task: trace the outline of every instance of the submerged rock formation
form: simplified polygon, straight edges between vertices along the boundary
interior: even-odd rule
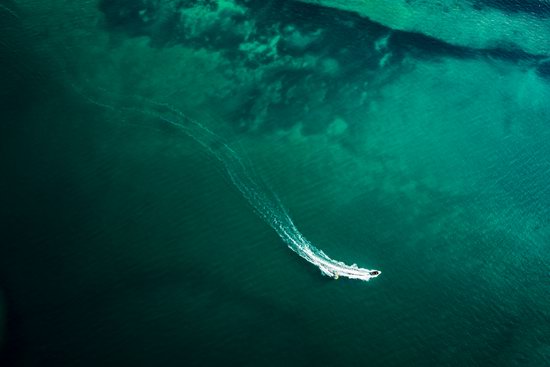
[[[420,33],[443,41],[453,45],[478,49],[505,49],[519,50],[534,55],[550,55],[550,45],[548,41],[550,33],[550,3],[546,1],[530,1],[521,7],[512,7],[508,9],[499,1],[464,0],[308,0],[296,0],[303,2],[354,12],[390,28],[403,31]]]

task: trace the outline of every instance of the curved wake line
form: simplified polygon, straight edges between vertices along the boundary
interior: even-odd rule
[[[279,199],[275,194],[263,191],[254,176],[243,162],[238,154],[220,137],[203,125],[170,106],[147,101],[165,110],[164,112],[151,111],[125,107],[120,108],[151,116],[167,124],[178,128],[207,150],[218,160],[222,163],[231,181],[247,200],[261,218],[274,229],[279,236],[288,246],[293,251],[310,263],[318,267],[322,274],[336,279],[342,277],[367,281],[380,275],[381,271],[361,268],[355,264],[349,265],[331,258],[308,241],[297,228]],[[81,94],[89,101],[100,106],[115,110],[113,106],[99,102]]]
[[[0,10],[1,10],[8,13],[8,14],[17,19],[19,19],[19,16],[15,11],[8,7],[4,5],[0,4]]]

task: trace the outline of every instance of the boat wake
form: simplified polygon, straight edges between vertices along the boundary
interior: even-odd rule
[[[128,110],[142,114],[148,115],[180,130],[190,137],[204,148],[223,165],[231,181],[247,200],[259,216],[263,218],[276,232],[289,248],[310,263],[318,267],[323,274],[336,279],[342,277],[367,281],[381,274],[381,271],[361,268],[355,264],[349,265],[331,258],[308,241],[297,228],[283,205],[277,196],[268,190],[261,190],[260,181],[242,160],[239,154],[219,136],[208,128],[197,121],[188,117],[180,111],[168,105],[147,101],[153,108],[149,110],[124,107],[115,108],[111,105],[102,103],[85,96],[91,103],[111,109]]]

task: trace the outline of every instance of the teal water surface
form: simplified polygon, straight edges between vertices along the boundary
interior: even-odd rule
[[[451,42],[434,36],[427,22],[413,32],[332,6],[324,7],[299,1],[255,2],[235,0],[199,1],[54,1],[46,2],[0,1],[0,133],[2,244],[0,248],[0,319],[1,366],[218,366],[339,366],[344,365],[415,366],[544,366],[550,363],[549,245],[550,237],[550,106],[550,57],[526,36],[514,36],[487,48],[485,40]],[[254,178],[257,192],[278,197],[300,231],[317,247],[335,259],[383,272],[369,282],[329,278],[288,248],[254,200],[236,184],[220,151],[226,144]],[[538,2],[540,12],[503,2],[454,2],[482,19],[495,16],[548,25],[544,2]],[[205,145],[192,133],[166,121],[167,117],[180,124],[189,117],[217,135]],[[446,21],[442,8],[435,5],[430,18]],[[507,37],[504,24],[494,35]]]

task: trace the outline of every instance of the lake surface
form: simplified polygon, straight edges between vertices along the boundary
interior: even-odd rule
[[[506,24],[495,30],[499,43],[483,33],[470,45],[466,36],[454,43],[431,32],[413,32],[342,9],[337,1],[325,1],[326,7],[299,1],[252,2],[241,0],[185,1],[68,1],[0,0],[0,207],[2,239],[0,243],[0,365],[13,366],[368,366],[548,366],[550,362],[550,57],[526,35],[507,38]],[[277,226],[284,211],[311,244],[335,260],[383,272],[369,281],[331,279],[290,249]],[[429,18],[446,21],[449,8],[476,12],[476,19],[511,17],[513,22],[533,20],[550,28],[548,2],[531,0],[528,7],[510,1],[436,1]],[[475,24],[456,31],[475,35]],[[273,201],[260,206],[264,195]]]

